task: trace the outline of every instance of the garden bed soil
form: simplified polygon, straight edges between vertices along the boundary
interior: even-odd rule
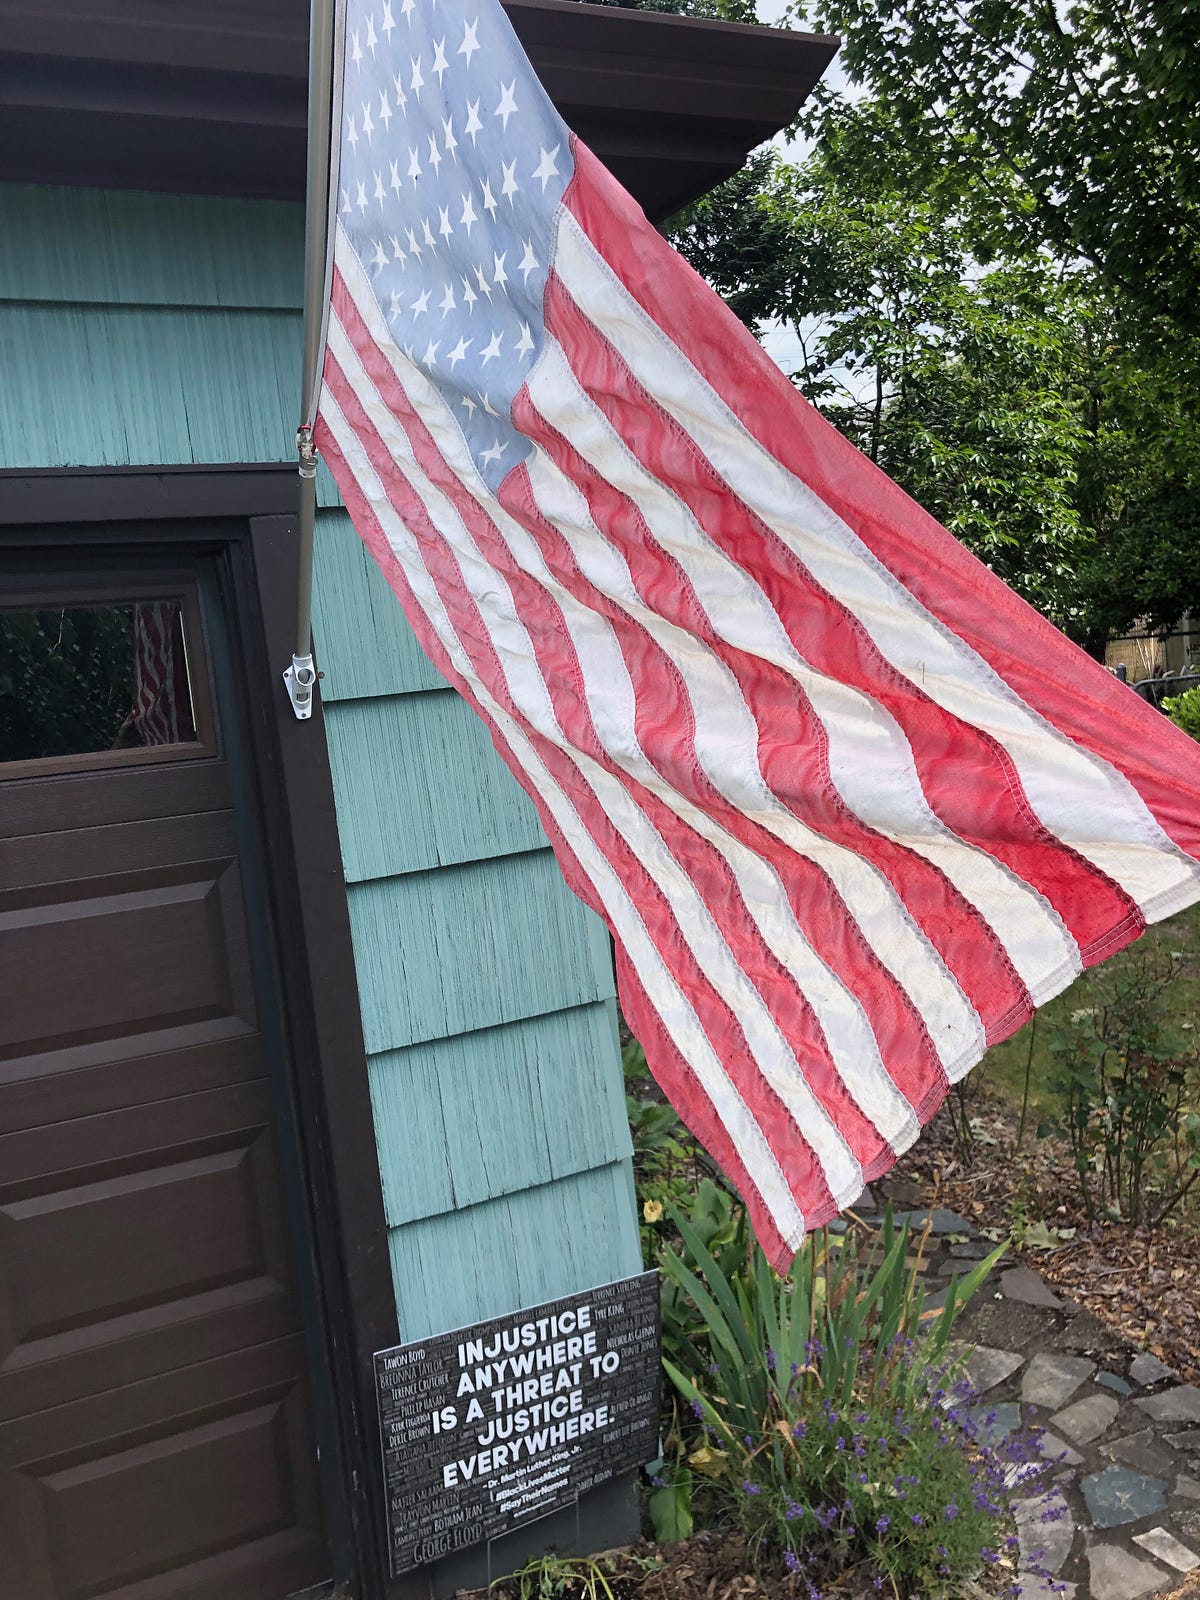
[[[896,1179],[912,1181],[924,1202],[947,1206],[998,1238],[1013,1236],[1015,1253],[1028,1265],[1120,1335],[1153,1354],[1185,1380],[1200,1383],[1200,1218],[1193,1212],[1170,1217],[1155,1229],[1108,1222],[1088,1223],[1065,1146],[1054,1138],[1038,1137],[1028,1128],[1020,1150],[1017,1146],[1018,1113],[1008,1105],[980,1098],[969,1107],[976,1134],[973,1157],[968,1161],[960,1154],[949,1115],[941,1111],[895,1169]],[[1038,1248],[1029,1241],[1041,1237],[1055,1247]]]

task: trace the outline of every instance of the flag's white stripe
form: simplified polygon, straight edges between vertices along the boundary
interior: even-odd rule
[[[682,937],[705,975],[739,1021],[758,1070],[788,1110],[822,1167],[828,1188],[839,1204],[862,1190],[862,1172],[842,1134],[813,1093],[779,1024],[722,936],[698,890],[622,782],[576,748],[562,732],[527,633],[505,582],[478,550],[451,501],[427,479],[415,459],[407,435],[379,397],[340,324],[331,320],[330,347],[393,458],[427,509],[436,529],[453,547],[465,586],[478,608],[514,703],[533,729],[562,750],[668,901]],[[416,370],[393,345],[387,354],[394,369],[407,377]]]
[[[719,1061],[692,1006],[666,966],[625,887],[568,798],[541,761],[522,729],[481,683],[449,619],[416,542],[393,509],[365,451],[326,388],[320,406],[322,416],[405,571],[413,593],[456,670],[468,682],[579,859],[635,965],[648,997],[715,1110],[783,1239],[795,1249],[805,1234],[805,1221],[765,1135]],[[331,335],[337,318],[331,317]]]
[[[1025,985],[1043,999],[1049,981],[1061,988],[1081,969],[1078,948],[1055,911],[1036,891],[985,852],[957,838],[932,811],[921,787],[908,740],[889,712],[868,695],[816,672],[797,652],[770,601],[748,573],[717,548],[686,507],[641,465],[582,387],[556,341],[550,340],[527,384],[534,403],[608,482],[634,499],[653,534],[688,576],[715,631],[730,643],[783,669],[803,690],[828,737],[831,778],[848,807],[869,827],[913,850],[938,868],[993,928]],[[735,802],[750,810],[758,797],[746,793]],[[552,516],[567,514],[557,495]]]
[[[1012,759],[1030,803],[1043,825],[1122,886],[1149,917],[1190,900],[1200,868],[1172,843],[1128,780],[1109,763],[1073,742],[1027,705],[978,653],[937,621],[834,512],[763,447],[629,293],[565,207],[560,209],[554,266],[567,287],[647,389],[689,435],[729,485],[800,558],[816,579],[856,616],[887,660],[938,705],[996,738]]]
[[[647,758],[639,742],[635,726],[636,693],[613,629],[606,619],[580,602],[548,569],[536,541],[492,496],[476,469],[455,418],[426,374],[397,354],[390,363],[463,490],[485,505],[516,566],[530,575],[561,608],[584,682],[585,696],[597,735],[607,754],[722,854],[736,883],[748,917],[780,964],[793,975],[815,1012],[839,1075],[862,1112],[898,1153],[915,1139],[920,1127],[913,1110],[892,1082],[862,1003],[813,948],[792,916],[785,889],[774,868],[668,783]],[[696,724],[717,716],[710,743],[728,762],[739,755],[756,763],[757,732],[734,682],[718,679],[719,693],[713,697],[711,678],[703,685],[711,704],[695,701]],[[939,1031],[953,1033],[947,1041],[948,1065],[960,1071],[970,1049],[972,1065],[983,1048],[979,1021],[949,980],[933,952],[921,949],[912,927],[896,917],[898,935],[919,948],[933,993],[934,1024],[939,1024],[939,986],[948,988],[956,1005]],[[388,416],[383,401],[356,387],[360,399],[381,432]],[[771,800],[759,774],[762,804]],[[378,339],[384,332],[367,321],[368,331]]]

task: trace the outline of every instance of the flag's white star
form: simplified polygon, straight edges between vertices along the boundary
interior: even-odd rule
[[[355,120],[352,116],[347,119],[345,138],[355,151],[358,140],[358,135]]]
[[[466,125],[464,131],[464,136],[470,136],[474,146],[477,142],[476,134],[483,129],[478,113],[480,102],[477,98],[474,102],[468,102]]]
[[[341,190],[341,197],[340,212],[343,214],[349,214],[352,210],[348,191],[344,186]]]
[[[415,180],[421,176],[422,170],[418,154],[415,148],[410,147],[409,155],[410,157],[408,171],[408,176]]]
[[[478,298],[468,278],[465,276],[460,275],[464,293],[464,303],[466,306],[469,314],[473,311],[473,307]]]
[[[388,265],[388,259],[386,251],[380,241],[376,240],[374,243],[374,252],[371,259],[377,271],[381,270]]]
[[[489,301],[491,300],[492,287],[488,282],[481,267],[477,266],[475,270],[477,282],[480,290]]]
[[[529,354],[533,350],[534,345],[528,324],[523,322],[521,336],[515,347],[515,353],[522,356]]]
[[[468,396],[463,396],[460,403],[469,416],[473,414],[476,409],[476,403]]]
[[[377,115],[379,120],[387,131],[390,120],[393,113],[385,90],[380,93],[380,107]]]
[[[504,268],[507,252],[499,254],[494,253],[493,280],[496,287],[503,287],[508,281]]]
[[[451,237],[454,230],[449,215],[449,208],[438,206],[439,216],[439,234],[447,238]]]
[[[386,199],[386,192],[383,184],[381,172],[377,169],[374,173],[375,186],[374,187],[374,199],[378,202],[384,202]]]
[[[402,264],[407,260],[407,254],[402,248],[395,234],[392,234],[389,239],[392,249],[394,259]]]
[[[482,186],[482,203],[484,207],[494,219],[496,208],[496,201],[491,190],[489,180],[485,179]]]
[[[480,49],[477,38],[478,19],[476,21],[464,24],[464,34],[462,42],[458,48],[457,53],[465,56],[467,65],[469,67],[472,54]]]
[[[424,81],[421,69],[420,58],[410,58],[411,70],[410,88],[415,92],[419,92],[424,86]]]
[[[449,69],[445,53],[445,37],[435,43],[434,49],[435,53],[431,70],[437,76],[440,88],[445,72]]]
[[[431,290],[425,289],[412,304],[412,308],[414,315],[414,319],[427,312]]]
[[[402,187],[402,180],[400,175],[397,161],[389,161],[390,173],[390,181],[389,186],[395,193],[399,194]]]
[[[367,135],[369,146],[373,141],[374,124],[371,117],[369,104],[364,104],[362,115],[362,130]]]
[[[389,319],[394,319],[400,314],[401,306],[400,298],[397,291],[391,291],[389,299],[389,306],[388,315]]]
[[[501,347],[501,337],[500,333],[494,333],[487,346],[481,351],[482,365],[486,366],[489,361],[499,356]]]
[[[561,146],[557,144],[552,151],[547,151],[544,147],[540,147],[540,161],[532,176],[541,179],[543,194],[550,177],[559,176],[556,159]]]
[[[454,292],[452,286],[448,283],[439,308],[442,312],[443,318],[456,308],[456,304]]]
[[[412,229],[408,228],[406,231],[406,240],[410,252],[419,260],[421,259],[422,251]]]
[[[358,65],[363,60],[363,56],[358,32],[357,31],[352,34],[352,41],[351,60],[354,65]]]
[[[428,218],[424,218],[421,223],[422,231],[422,236],[425,244],[430,247],[434,247],[436,243]]]
[[[429,136],[429,149],[427,157],[429,164],[433,167],[436,175],[443,158],[441,153],[438,148],[435,137],[431,133]]]
[[[367,31],[366,44],[371,53],[374,58],[378,41],[374,26],[373,16],[369,16],[367,20]]]
[[[487,395],[483,394],[481,397],[484,411],[495,419],[500,421],[500,414],[492,405]]]
[[[503,126],[506,132],[508,118],[518,110],[514,97],[515,79],[507,86],[501,85],[501,98],[494,115],[502,118]]]
[[[356,203],[360,211],[364,213],[368,207],[369,203],[363,181],[357,182],[357,190]]]
[[[491,447],[480,454],[480,462],[486,464],[498,461],[508,445],[500,443],[497,439]]]
[[[510,205],[514,204],[513,197],[519,190],[519,186],[515,178],[515,160],[511,163],[501,163],[503,176],[502,189],[502,197],[510,198]]]
[[[391,6],[391,0],[384,0],[384,5],[381,26],[383,33],[387,36],[390,42],[390,34],[393,30],[395,26]]]
[[[440,342],[430,341],[422,358],[423,364],[428,367],[433,365],[440,347]]]
[[[451,371],[465,356],[471,342],[460,337],[457,344],[448,354],[448,359]]]
[[[408,20],[415,8],[415,0],[403,0],[401,11],[405,19]]]
[[[463,207],[460,222],[465,228],[469,239],[471,227],[478,221],[469,193],[463,196]]]
[[[454,136],[452,126],[452,118],[442,119],[444,138],[444,148],[447,155],[453,156],[457,149],[457,142]]]
[[[402,74],[398,72],[393,75],[393,84],[396,106],[399,111],[403,113],[407,105],[407,97],[405,93]]]
[[[524,249],[522,258],[519,264],[519,269],[522,274],[523,283],[527,282],[529,271],[537,271],[539,264],[534,255],[530,240],[523,240]]]

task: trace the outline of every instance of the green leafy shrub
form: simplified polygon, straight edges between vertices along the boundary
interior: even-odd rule
[[[909,1233],[888,1221],[861,1260],[855,1238],[819,1231],[806,1242],[782,1280],[741,1230],[726,1242],[706,1242],[686,1215],[674,1214],[683,1248],[661,1252],[665,1283],[691,1315],[664,1317],[665,1367],[679,1398],[672,1436],[676,1465],[659,1480],[675,1514],[686,1487],[689,1502],[709,1501],[744,1527],[758,1560],[797,1575],[811,1598],[829,1578],[846,1574],[902,1600],[961,1595],[963,1582],[998,1553],[1004,1474],[1022,1477],[1030,1471],[1030,1441],[1017,1438],[1003,1460],[988,1446],[988,1421],[971,1404],[967,1385],[948,1378],[947,1342],[958,1312],[998,1258],[1000,1250],[953,1284],[943,1309],[927,1313]]]
[[[1180,1204],[1200,1180],[1200,1117],[1195,1106],[1200,1087],[1200,1062],[1190,1021],[1184,1021],[1174,991],[1184,972],[1186,952],[1140,947],[1093,975],[1087,1006],[1078,1008],[1055,1029],[1049,1045],[1058,1069],[1051,1085],[1065,1104],[1064,1122],[1082,1200],[1090,1218],[1101,1215],[1155,1225]]]
[[[1200,742],[1200,687],[1187,689],[1183,694],[1162,701],[1162,708],[1174,723],[1194,739]]]

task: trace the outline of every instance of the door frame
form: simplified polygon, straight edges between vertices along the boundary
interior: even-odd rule
[[[303,1217],[291,1216],[293,1240],[312,1290],[303,1307],[314,1361],[314,1417],[336,1594],[374,1597],[416,1590],[388,1582],[373,1352],[399,1340],[350,927],[320,695],[309,722],[296,721],[283,686],[282,669],[292,656],[297,583],[298,478],[292,465],[0,470],[0,549],[32,555],[70,546],[130,555],[150,545],[210,558],[216,565],[233,665],[263,879],[270,913],[271,961],[283,1039],[279,1138],[308,1198]]]

